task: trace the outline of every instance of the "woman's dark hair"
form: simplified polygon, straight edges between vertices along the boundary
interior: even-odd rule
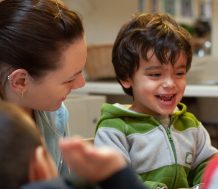
[[[130,21],[122,26],[115,41],[112,52],[112,62],[115,70],[117,81],[124,81],[132,77],[134,73],[139,67],[140,57],[147,61],[149,60],[148,53],[151,49],[152,50],[161,64],[167,64],[169,63],[174,64],[180,53],[183,51],[187,59],[187,72],[191,65],[192,55],[192,51],[190,41],[190,34],[183,28],[177,24],[175,20],[174,20],[166,14],[159,14],[156,13],[152,14],[141,14],[136,16]],[[125,93],[132,96],[132,88],[125,88],[122,86]]]
[[[0,188],[11,189],[15,189],[20,188],[20,186],[29,182],[28,174],[30,162],[34,154],[35,150],[38,146],[43,145],[41,140],[39,131],[34,124],[26,114],[20,109],[13,104],[10,104],[0,100],[0,162]]]
[[[0,4],[0,95],[5,83],[9,72],[21,68],[27,70],[30,75],[35,78],[43,76],[47,71],[55,69],[60,66],[59,61],[63,49],[73,42],[83,37],[84,31],[81,20],[77,14],[66,7],[58,0],[3,0]]]

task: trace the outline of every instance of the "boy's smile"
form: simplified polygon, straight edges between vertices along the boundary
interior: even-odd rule
[[[171,64],[170,62],[166,64],[161,64],[154,53],[148,61],[142,59],[140,60],[139,69],[134,73],[132,78],[125,82],[125,87],[132,87],[133,91],[134,100],[132,105],[130,109],[141,113],[153,115],[161,115],[166,116],[171,115],[173,111],[182,98],[185,89],[186,83],[186,59],[183,53],[181,52],[176,61],[175,64]],[[153,53],[151,50],[149,53]]]
[[[166,105],[170,105],[175,98],[176,96],[176,94],[171,94],[173,95],[167,94],[164,95],[164,94],[161,95],[156,95],[157,98],[160,99],[161,103],[165,104]]]

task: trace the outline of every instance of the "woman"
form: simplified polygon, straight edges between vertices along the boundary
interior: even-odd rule
[[[47,146],[57,165],[60,173],[63,174],[68,171],[62,163],[62,158],[57,146],[58,139],[63,136],[67,135],[67,126],[68,116],[67,111],[63,103],[67,96],[72,90],[84,86],[85,82],[82,72],[86,59],[87,53],[83,27],[80,19],[78,15],[64,6],[60,1],[50,0],[5,0],[0,3],[0,50],[1,54],[0,59],[0,95],[2,100],[13,102],[25,110],[35,121],[45,139]]]

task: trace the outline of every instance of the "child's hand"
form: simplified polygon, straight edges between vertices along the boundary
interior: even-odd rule
[[[77,138],[66,138],[60,140],[59,145],[64,157],[64,159],[72,171],[74,171],[78,176],[82,177],[90,182],[95,182],[103,180],[110,176],[114,173],[120,170],[126,166],[126,163],[123,157],[119,154],[111,149],[107,148],[97,148],[95,147],[91,144],[81,139]]]

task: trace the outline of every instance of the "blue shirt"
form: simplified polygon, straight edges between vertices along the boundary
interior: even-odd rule
[[[69,135],[68,122],[68,112],[64,104],[62,103],[61,107],[57,110],[53,112],[41,111],[35,110],[34,113],[35,118],[37,127],[39,128],[44,139],[47,147],[55,162],[58,168],[59,173],[62,175],[68,172],[68,170],[64,164],[63,163],[62,156],[59,150],[58,143],[59,139],[68,135]]]

